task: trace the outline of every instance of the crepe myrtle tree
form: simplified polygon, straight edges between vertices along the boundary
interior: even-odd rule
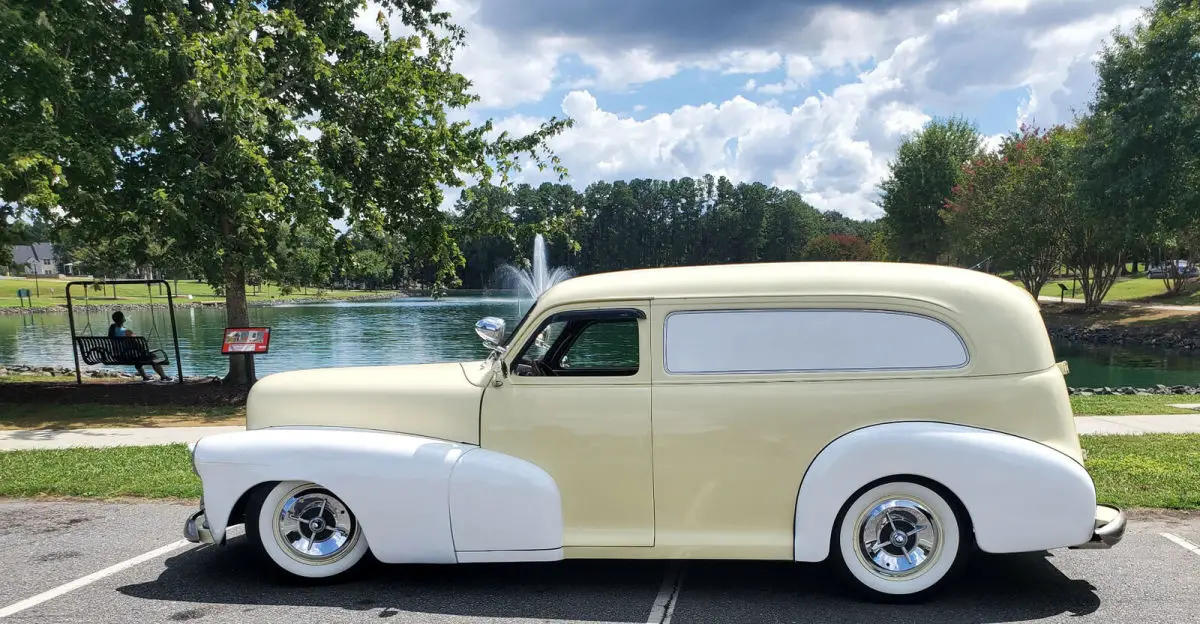
[[[245,285],[249,270],[275,272],[280,222],[320,229],[334,219],[387,232],[436,265],[434,281],[451,280],[462,261],[441,211],[442,186],[463,186],[463,176],[506,183],[523,158],[566,175],[545,142],[572,123],[554,117],[524,137],[494,132],[492,124],[452,120],[449,112],[477,101],[466,78],[450,69],[454,51],[466,43],[466,33],[430,0],[385,0],[374,3],[377,32],[368,35],[354,25],[364,4],[358,0],[126,0],[122,2],[50,2],[61,19],[37,20],[37,9],[17,9],[22,26],[46,53],[24,55],[10,77],[27,87],[39,78],[35,70],[53,52],[55,79],[72,99],[41,89],[31,97],[43,112],[22,117],[34,138],[25,143],[40,158],[29,166],[51,170],[41,178],[77,190],[54,199],[76,230],[100,237],[139,232],[143,240],[173,240],[173,254],[193,261],[199,274],[225,294],[228,326],[249,324]],[[253,356],[240,354],[231,356],[227,382],[253,383]],[[72,45],[87,45],[103,54],[100,59],[75,60]],[[57,119],[83,119],[106,132],[90,132],[88,124],[55,124]],[[76,176],[67,165],[78,161],[91,165]],[[145,246],[134,241],[125,247],[132,253]],[[74,71],[75,62],[87,62],[87,71]]]
[[[952,247],[962,255],[990,258],[997,264],[1011,268],[1026,290],[1035,298],[1054,273],[1063,265],[1068,236],[1065,224],[1073,199],[1074,156],[1079,133],[1060,125],[1046,130],[1023,124],[1021,129],[1003,138],[998,150],[982,152],[963,167],[959,183],[953,187],[942,214],[947,225]]]

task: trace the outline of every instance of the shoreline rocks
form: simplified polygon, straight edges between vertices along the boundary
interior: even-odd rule
[[[1200,386],[1193,386],[1179,385],[1169,386],[1160,384],[1152,387],[1127,387],[1073,388],[1068,389],[1070,394],[1079,396],[1108,395],[1195,395],[1200,394]]]
[[[75,372],[73,368],[58,366],[4,365],[0,365],[0,377],[56,377],[75,378]],[[138,379],[137,374],[114,371],[106,369],[97,369],[83,368],[80,375],[85,378],[124,379]]]

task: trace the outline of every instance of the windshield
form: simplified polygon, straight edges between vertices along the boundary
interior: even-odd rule
[[[511,331],[507,331],[505,336],[502,341],[498,344],[499,349],[493,349],[486,359],[490,362],[510,346],[512,339],[520,330],[527,321],[530,316],[537,305],[538,301],[534,301],[527,310]]]

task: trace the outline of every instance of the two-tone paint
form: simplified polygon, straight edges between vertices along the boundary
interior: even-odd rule
[[[510,339],[503,361],[302,371],[269,376],[254,386],[248,403],[247,432],[204,438],[195,448],[195,466],[204,483],[204,520],[212,540],[220,543],[245,494],[258,483],[306,479],[337,492],[360,519],[371,550],[384,562],[544,561],[559,558],[707,558],[818,561],[827,558],[838,509],[857,492],[886,476],[916,477],[947,489],[966,508],[979,548],[988,552],[1017,552],[1087,544],[1106,508],[1098,507],[1074,426],[1062,369],[1056,365],[1037,305],[1024,292],[996,277],[960,269],[884,263],[805,263],[659,269],[574,278],[547,291]],[[687,374],[667,370],[665,354],[666,321],[677,312],[761,310],[886,310],[934,319],[955,331],[970,357],[963,365],[925,370],[817,370]],[[511,374],[515,356],[549,316],[566,310],[638,309],[639,370],[621,377],[524,377]]]

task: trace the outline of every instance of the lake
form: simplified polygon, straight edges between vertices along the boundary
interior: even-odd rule
[[[256,358],[256,369],[260,377],[274,372],[315,367],[418,363],[478,359],[487,354],[472,328],[476,320],[487,315],[503,317],[511,329],[520,318],[529,302],[503,297],[452,296],[437,300],[425,298],[401,298],[380,301],[301,304],[250,308],[251,325],[272,327],[271,353]],[[1070,363],[1069,385],[1076,387],[1178,385],[1200,385],[1200,357],[1186,353],[1056,344],[1056,355]],[[14,364],[74,366],[67,314],[41,313],[30,316],[0,315],[0,365]],[[226,318],[223,309],[188,309],[175,310],[185,374],[189,376],[224,375],[227,359],[219,353]],[[148,338],[153,348],[162,348],[172,357],[169,373],[174,374],[169,315],[166,310],[127,310],[127,327]],[[105,335],[110,321],[109,313],[77,314],[78,334]]]

